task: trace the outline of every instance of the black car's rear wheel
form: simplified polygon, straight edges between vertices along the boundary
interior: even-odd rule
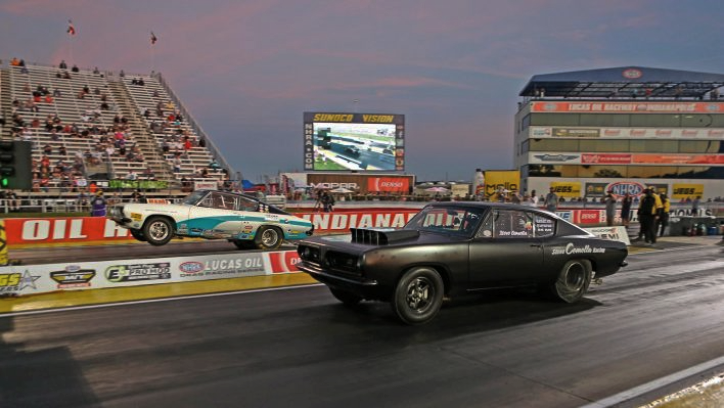
[[[549,287],[552,294],[557,299],[567,303],[574,303],[580,300],[586,294],[592,278],[592,268],[589,260],[569,260],[563,267],[556,281]]]
[[[423,267],[419,267],[411,270],[404,274],[397,284],[391,304],[393,310],[400,319],[405,323],[413,325],[426,323],[436,316],[440,309],[443,302],[444,283],[438,272],[431,268]]]
[[[329,288],[333,296],[347,306],[354,306],[360,303],[364,299],[358,295],[351,292],[339,289],[333,288]]]
[[[133,237],[137,240],[142,242],[146,242],[147,240],[143,233],[140,229],[130,229],[130,232]]]
[[[281,231],[277,228],[272,226],[263,226],[258,229],[254,242],[257,248],[264,250],[274,250],[278,249],[281,245],[283,240],[283,235]]]
[[[165,245],[167,243],[174,237],[174,228],[170,220],[164,217],[152,217],[143,226],[142,232],[147,241],[152,245],[157,246]]]

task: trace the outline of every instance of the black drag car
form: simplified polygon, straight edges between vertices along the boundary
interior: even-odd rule
[[[298,250],[301,260],[297,267],[328,286],[335,297],[347,305],[355,305],[363,300],[378,300],[390,302],[393,310],[402,321],[408,324],[420,324],[430,321],[440,310],[444,297],[488,288],[538,285],[563,302],[574,303],[585,295],[592,280],[613,274],[626,265],[627,247],[623,242],[600,239],[584,230],[548,212],[525,206],[471,202],[467,203],[435,203],[426,206],[401,229],[350,229],[351,235],[334,235],[314,237],[299,241]]]

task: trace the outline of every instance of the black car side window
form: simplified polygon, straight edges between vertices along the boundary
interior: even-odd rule
[[[494,229],[494,236],[501,238],[522,238],[533,237],[533,220],[532,215],[524,211],[514,210],[500,210],[495,218]]]
[[[493,238],[493,232],[494,218],[497,212],[498,211],[490,211],[486,217],[480,228],[476,233],[475,238]]]
[[[555,220],[546,216],[535,214],[534,217],[534,225],[535,235],[537,238],[541,238],[553,236],[555,233],[555,227],[556,223]]]

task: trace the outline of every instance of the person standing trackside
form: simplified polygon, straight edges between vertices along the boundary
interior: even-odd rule
[[[99,190],[96,194],[96,196],[91,202],[91,216],[96,217],[102,217],[106,216],[106,201],[103,196],[103,192]]]
[[[606,218],[607,226],[613,226],[614,224],[616,208],[616,198],[613,196],[612,191],[608,191],[605,200],[605,204]]]
[[[633,200],[632,196],[627,192],[622,200],[621,213],[621,218],[623,226],[628,227],[630,222],[630,212]]]
[[[660,198],[662,202],[663,207],[660,211],[659,217],[654,231],[659,230],[659,236],[663,236],[666,228],[668,226],[670,206],[670,201],[666,194],[661,194]]]
[[[651,245],[656,244],[656,222],[660,210],[663,206],[658,195],[654,193],[653,188],[650,187],[646,189],[645,194],[641,199],[639,204],[638,213],[641,231],[642,232],[646,243]]]
[[[554,213],[556,212],[558,206],[559,200],[558,196],[555,194],[555,190],[554,187],[551,187],[549,192],[546,196],[544,201],[544,205],[547,211]]]

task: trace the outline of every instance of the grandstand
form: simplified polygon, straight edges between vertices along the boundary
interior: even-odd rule
[[[33,191],[20,193],[26,196],[76,196],[80,190],[94,182],[101,186],[113,185],[112,180],[123,180],[128,187],[132,181],[155,181],[144,186],[163,186],[166,193],[180,191],[183,182],[188,187],[196,181],[213,182],[229,185],[228,180],[239,178],[210,139],[196,123],[160,74],[144,75],[126,75],[121,72],[61,68],[37,64],[18,64],[15,59],[10,65],[0,65],[0,117],[5,119],[5,126],[0,125],[0,136],[4,139],[27,140],[33,142]]]

